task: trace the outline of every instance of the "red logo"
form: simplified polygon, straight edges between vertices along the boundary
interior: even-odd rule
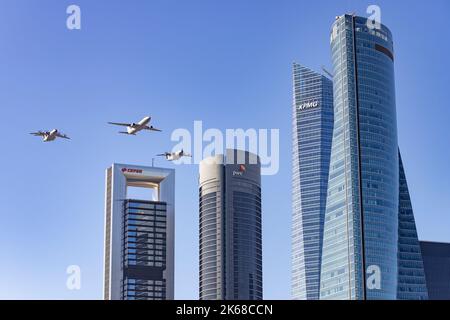
[[[129,173],[142,174],[143,172],[143,170],[139,169],[124,168],[123,167],[121,171],[124,173]]]
[[[241,172],[245,172],[246,170],[246,169],[245,165],[241,164],[239,168],[240,173]]]

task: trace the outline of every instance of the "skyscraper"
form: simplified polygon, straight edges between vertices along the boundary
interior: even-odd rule
[[[432,300],[450,300],[450,243],[441,243],[437,242],[421,241],[420,244],[424,263],[429,299]]]
[[[398,243],[398,280],[397,299],[402,300],[426,300],[428,297],[423,260],[419,241],[410,197],[403,163],[399,151],[399,214]]]
[[[333,126],[333,82],[326,77],[294,62],[293,69],[294,100],[293,107],[293,164],[292,193],[293,201],[292,232],[292,295],[293,299],[312,300],[319,299],[321,255],[329,166]]]
[[[261,188],[261,170],[259,158],[255,155],[244,151],[227,149],[226,156],[219,155],[205,159],[200,163],[199,170],[199,273],[199,294],[201,300],[261,300],[263,296],[262,285]]]
[[[168,169],[120,164],[113,164],[106,172],[105,213],[105,245],[104,268],[104,300],[161,300],[174,298],[174,211],[175,173],[173,169]],[[146,188],[153,190],[153,200],[149,195],[148,199],[128,199],[127,192],[129,187]]]
[[[394,77],[394,55],[392,35],[389,29],[382,24],[375,29],[368,19],[351,15],[344,15],[337,18],[332,28],[331,41],[334,81],[334,127],[325,218],[322,257],[320,298],[325,299],[397,299],[398,257],[399,168]]]

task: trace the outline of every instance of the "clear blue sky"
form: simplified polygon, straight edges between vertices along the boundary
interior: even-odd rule
[[[392,30],[395,40],[397,104],[399,138],[420,237],[427,240],[450,241],[449,107],[450,43],[448,20],[450,5],[449,0],[421,1],[281,1],[137,0],[131,1],[93,0],[43,0],[39,1],[1,0],[0,5],[0,103],[2,130],[0,165],[3,169],[0,187],[0,298],[55,299],[100,299],[102,295],[104,194],[104,169],[113,162],[150,164],[153,155],[172,148],[170,134],[174,128],[192,128],[194,120],[203,120],[205,128],[280,128],[280,174],[263,178],[263,225],[264,289],[265,299],[290,298],[291,146],[291,65],[294,60],[319,71],[322,65],[330,66],[329,31],[335,16],[349,11],[364,15],[368,4],[376,3],[382,7],[382,21]],[[176,230],[176,298],[196,299],[198,295],[198,214],[197,165],[177,167]],[[136,137],[120,136],[105,121],[132,121],[148,114],[152,115],[163,133],[144,133]],[[27,132],[56,127],[71,136],[74,140],[43,144]],[[66,30],[66,7],[74,2],[82,9],[82,31]],[[80,265],[82,273],[81,291],[66,290],[66,267],[73,264]],[[173,166],[160,160],[155,165]]]

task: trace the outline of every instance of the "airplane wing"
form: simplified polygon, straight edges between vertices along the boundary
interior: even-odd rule
[[[160,132],[162,132],[162,130],[152,127],[147,126],[143,129],[148,130]]]
[[[57,133],[56,136],[60,138],[66,139],[70,139],[67,135],[59,133]]]
[[[167,152],[166,152],[162,154],[158,154],[155,156],[167,156],[171,154]]]
[[[129,123],[120,123],[112,122],[108,122],[108,124],[110,124],[120,126],[125,126],[127,127],[132,125]]]
[[[36,132],[30,133],[31,135],[38,136],[43,136],[47,133],[40,131]]]

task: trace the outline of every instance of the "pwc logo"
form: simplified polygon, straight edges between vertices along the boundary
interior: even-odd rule
[[[121,171],[124,173],[140,174],[144,173],[143,172],[143,170],[139,169],[126,168],[122,168]]]
[[[233,171],[233,176],[243,176],[243,175],[246,170],[246,169],[245,165],[241,164],[240,165],[238,170]]]

